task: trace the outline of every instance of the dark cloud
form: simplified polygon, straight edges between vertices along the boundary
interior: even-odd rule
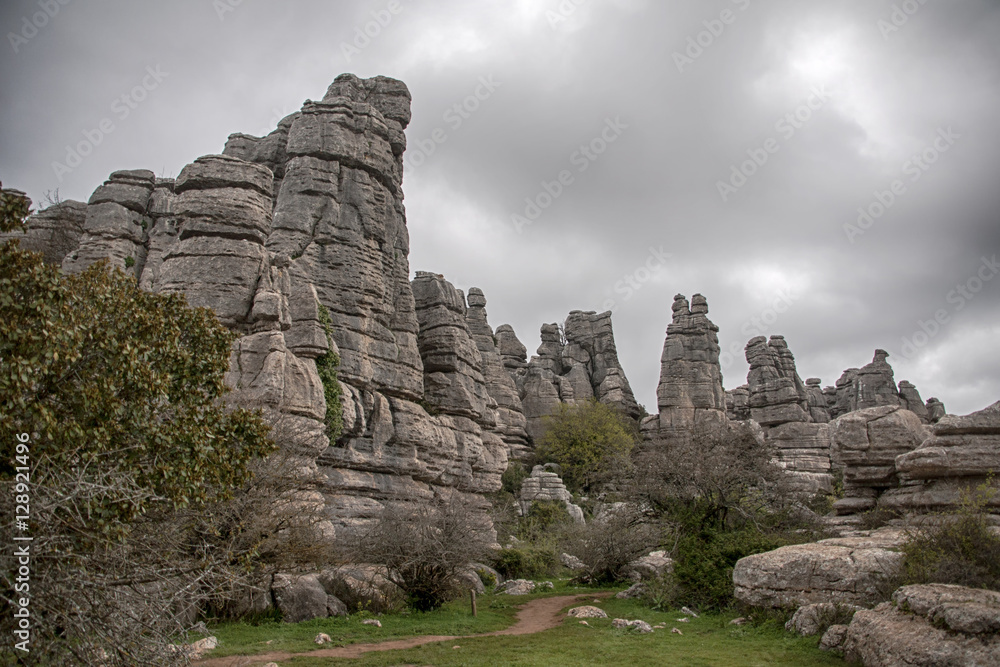
[[[419,2],[403,0],[347,3],[190,0],[176,3],[70,2],[15,51],[9,39],[0,49],[4,100],[0,125],[0,178],[37,198],[58,187],[62,196],[83,199],[114,169],[143,166],[171,176],[200,154],[219,152],[230,132],[263,133],[343,72],[401,77],[414,95],[405,187],[413,269],[442,272],[459,287],[483,287],[492,324],[511,323],[531,350],[542,322],[561,321],[571,309],[613,310],[620,355],[640,400],[653,410],[660,349],[674,293],[705,293],[720,331],[727,388],[745,381],[742,348],[751,335],[785,334],[802,373],[832,384],[845,368],[870,362],[875,347],[888,349],[897,374],[958,413],[979,409],[1000,397],[1000,278],[985,282],[960,305],[948,296],[1000,250],[1000,193],[995,184],[1000,162],[1000,7],[986,0],[944,4],[853,0],[832,3],[616,0],[565,1]],[[60,182],[51,166],[107,117],[115,129]],[[156,66],[169,74],[123,119],[111,107]],[[38,9],[38,2],[8,2],[0,10],[2,32],[18,32]],[[525,214],[526,198],[547,206],[518,233],[511,216]],[[948,318],[923,342],[921,327],[941,309]],[[903,23],[893,6],[920,7]],[[880,214],[859,227],[859,208]],[[588,160],[580,147],[592,145],[603,152]],[[723,201],[719,180],[734,187]],[[742,183],[732,167],[753,173]],[[904,188],[888,201],[895,180]],[[561,171],[572,178],[557,188]],[[445,142],[430,139],[441,127]]]

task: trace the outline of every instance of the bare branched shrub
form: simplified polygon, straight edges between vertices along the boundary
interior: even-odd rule
[[[665,536],[665,526],[655,523],[634,505],[620,505],[584,526],[568,532],[565,545],[566,551],[579,558],[587,567],[580,578],[588,581],[599,582],[613,582],[623,580],[627,566],[661,544]]]
[[[415,609],[423,611],[437,608],[455,594],[457,575],[472,563],[487,560],[495,540],[495,534],[487,516],[468,506],[459,494],[454,493],[449,497],[440,499],[433,504],[411,508],[388,506],[380,515],[354,542],[350,551],[353,561],[374,564],[382,567],[385,578],[397,585],[407,596],[409,604]]]

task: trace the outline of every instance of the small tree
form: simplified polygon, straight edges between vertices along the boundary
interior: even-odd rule
[[[385,508],[369,528],[358,536],[350,550],[353,561],[371,563],[382,566],[386,578],[400,588],[407,596],[410,606],[422,612],[438,608],[455,594],[458,575],[471,564],[489,558],[495,537],[487,516],[475,513],[455,492],[450,498],[442,499],[431,505],[408,509],[392,506]]]
[[[545,418],[545,429],[537,444],[535,455],[539,461],[558,463],[561,467],[563,480],[572,490],[588,492],[598,483],[624,472],[628,467],[630,454],[637,440],[635,425],[629,418],[612,407],[591,399],[577,404],[560,404],[556,413]]]
[[[648,553],[660,544],[666,535],[664,531],[665,526],[659,525],[633,505],[624,503],[608,509],[605,515],[569,532],[565,544],[566,550],[582,560],[587,567],[582,578],[595,582],[613,582],[623,580],[628,564]]]

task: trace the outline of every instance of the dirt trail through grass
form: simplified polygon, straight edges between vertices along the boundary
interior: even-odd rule
[[[284,660],[288,660],[297,655],[306,655],[316,657],[356,658],[367,652],[406,649],[430,643],[477,637],[533,634],[558,626],[563,620],[562,610],[569,605],[589,599],[607,597],[608,593],[559,596],[536,599],[528,602],[518,611],[515,624],[504,630],[481,634],[458,636],[426,635],[409,638],[315,650],[301,653],[277,652],[247,656],[230,656],[205,660],[193,663],[199,667],[246,667]]]

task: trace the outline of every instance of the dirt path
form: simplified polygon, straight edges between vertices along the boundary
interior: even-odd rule
[[[298,653],[276,652],[251,656],[231,656],[206,660],[193,663],[199,667],[245,667],[290,659],[298,654],[318,657],[356,658],[367,652],[405,649],[436,642],[477,637],[532,634],[556,627],[563,621],[562,610],[569,605],[588,599],[607,597],[608,593],[591,594],[553,597],[535,599],[527,603],[517,612],[515,624],[504,630],[475,635],[453,636],[420,636],[374,643],[358,644]]]

